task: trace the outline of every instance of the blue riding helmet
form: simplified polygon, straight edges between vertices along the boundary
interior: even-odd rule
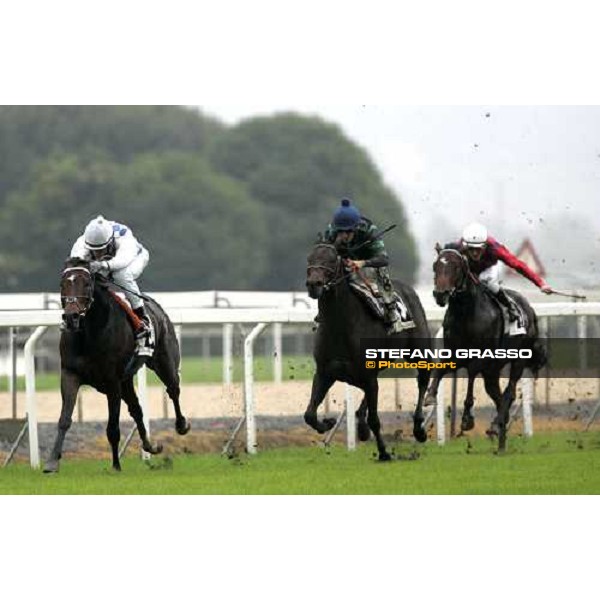
[[[342,198],[340,207],[335,212],[333,218],[333,225],[337,231],[354,231],[360,222],[362,217],[359,210],[354,206],[351,203],[350,199],[346,198]]]

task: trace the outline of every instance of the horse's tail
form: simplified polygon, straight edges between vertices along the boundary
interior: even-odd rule
[[[533,343],[532,349],[533,353],[531,361],[531,369],[533,374],[537,379],[539,372],[548,362],[548,355],[546,347],[542,340],[540,338],[536,338]]]

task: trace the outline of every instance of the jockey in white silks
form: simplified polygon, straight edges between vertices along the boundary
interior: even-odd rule
[[[107,220],[102,216],[98,216],[87,224],[83,235],[79,237],[73,246],[70,256],[90,261],[90,271],[109,277],[122,288],[134,312],[143,322],[144,326],[136,331],[136,354],[143,356],[152,356],[152,350],[148,342],[149,334],[149,318],[145,310],[139,287],[136,280],[143,272],[149,261],[149,252],[134,236],[130,228],[122,224]]]

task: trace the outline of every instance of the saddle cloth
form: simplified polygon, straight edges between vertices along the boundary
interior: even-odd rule
[[[385,306],[383,300],[376,278],[364,277],[353,274],[349,281],[350,287],[366,305],[373,315],[383,321],[385,314]],[[403,299],[399,293],[395,291],[396,306],[400,317],[396,323],[395,328],[396,332],[409,329],[413,329],[415,326]]]
[[[142,320],[134,313],[130,303],[124,293],[110,290],[110,292],[117,302],[123,309],[135,333],[140,326]],[[155,328],[150,311],[146,311],[149,317],[149,335],[146,341],[146,346],[151,349],[155,349]]]
[[[502,312],[504,324],[504,336],[510,337],[524,335],[527,333],[527,328],[528,322],[527,317],[521,306],[518,302],[515,302],[515,307],[519,313],[519,319],[515,321],[510,321],[508,310],[506,307],[497,302],[496,304],[499,306]]]
[[[528,317],[519,300],[510,294],[510,290],[506,290],[507,293],[513,301],[513,305],[517,311],[519,316],[516,321],[511,321],[506,307],[498,301],[495,295],[486,290],[486,292],[493,302],[501,311],[503,318],[503,322],[504,326],[503,331],[505,336],[512,337],[522,335],[526,335],[528,324]]]

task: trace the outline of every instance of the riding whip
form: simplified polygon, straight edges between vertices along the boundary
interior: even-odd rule
[[[552,289],[551,294],[553,294],[570,298],[585,300],[587,299],[587,297],[583,295],[574,294],[569,292],[561,291]]]
[[[359,245],[350,249],[354,252],[364,246],[380,239],[386,234],[392,230],[397,227],[397,224],[392,224],[383,230],[373,237],[365,241]]]

